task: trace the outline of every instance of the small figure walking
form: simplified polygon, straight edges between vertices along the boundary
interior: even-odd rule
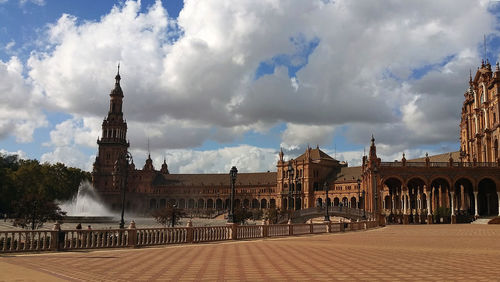
[[[77,230],[81,230],[82,228],[82,227],[81,223],[78,223],[76,227]]]
[[[88,230],[92,230],[91,225],[88,225],[87,231]]]

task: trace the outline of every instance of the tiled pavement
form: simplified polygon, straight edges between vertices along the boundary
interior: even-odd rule
[[[417,226],[393,226],[367,231],[246,241],[236,241],[205,244],[181,245],[156,248],[55,253],[33,255],[9,255],[0,257],[0,280],[31,280],[35,281],[78,280],[102,281],[107,280],[213,280],[295,280],[299,281],[314,280],[454,280],[492,281],[500,279],[500,225],[422,225]]]

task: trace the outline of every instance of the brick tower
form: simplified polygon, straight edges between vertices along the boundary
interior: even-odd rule
[[[124,96],[120,84],[121,77],[119,73],[119,64],[118,71],[115,77],[115,86],[110,95],[110,104],[107,117],[103,120],[102,127],[102,137],[97,140],[98,148],[98,152],[93,167],[92,178],[93,184],[97,191],[102,193],[119,192],[119,187],[113,186],[113,172],[115,163],[119,157],[127,151],[129,144],[126,140],[127,124],[123,117],[122,105]]]

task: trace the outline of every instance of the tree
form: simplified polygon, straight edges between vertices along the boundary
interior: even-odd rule
[[[239,223],[243,224],[246,220],[252,217],[252,212],[247,209],[243,207],[235,207],[234,212],[233,218],[235,223]]]
[[[30,228],[33,230],[42,227],[45,222],[49,220],[60,220],[67,213],[62,211],[55,202],[40,194],[30,193],[26,194],[19,200],[14,203],[14,208],[15,224],[24,228]]]
[[[174,205],[169,204],[164,208],[162,208],[154,210],[151,215],[154,217],[157,222],[165,226],[170,225],[173,227],[176,225],[180,224],[180,223],[179,219],[185,217],[186,217],[186,212],[182,209],[178,208]]]
[[[264,218],[268,220],[269,220],[270,223],[276,224],[278,220],[280,213],[280,212],[278,209],[274,208],[269,208],[271,209],[267,209],[264,215]]]

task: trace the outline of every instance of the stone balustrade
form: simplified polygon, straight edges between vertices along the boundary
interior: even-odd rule
[[[360,221],[358,222],[334,223],[330,222],[318,223],[262,225],[245,225],[229,224],[225,226],[201,227],[192,227],[190,221],[186,227],[164,228],[135,228],[134,222],[126,229],[78,230],[60,230],[59,226],[51,231],[0,231],[0,253],[21,252],[62,251],[68,250],[113,248],[140,247],[160,245],[208,242],[229,240],[262,238],[310,234],[327,233],[362,230],[373,228],[378,226],[376,221]]]

